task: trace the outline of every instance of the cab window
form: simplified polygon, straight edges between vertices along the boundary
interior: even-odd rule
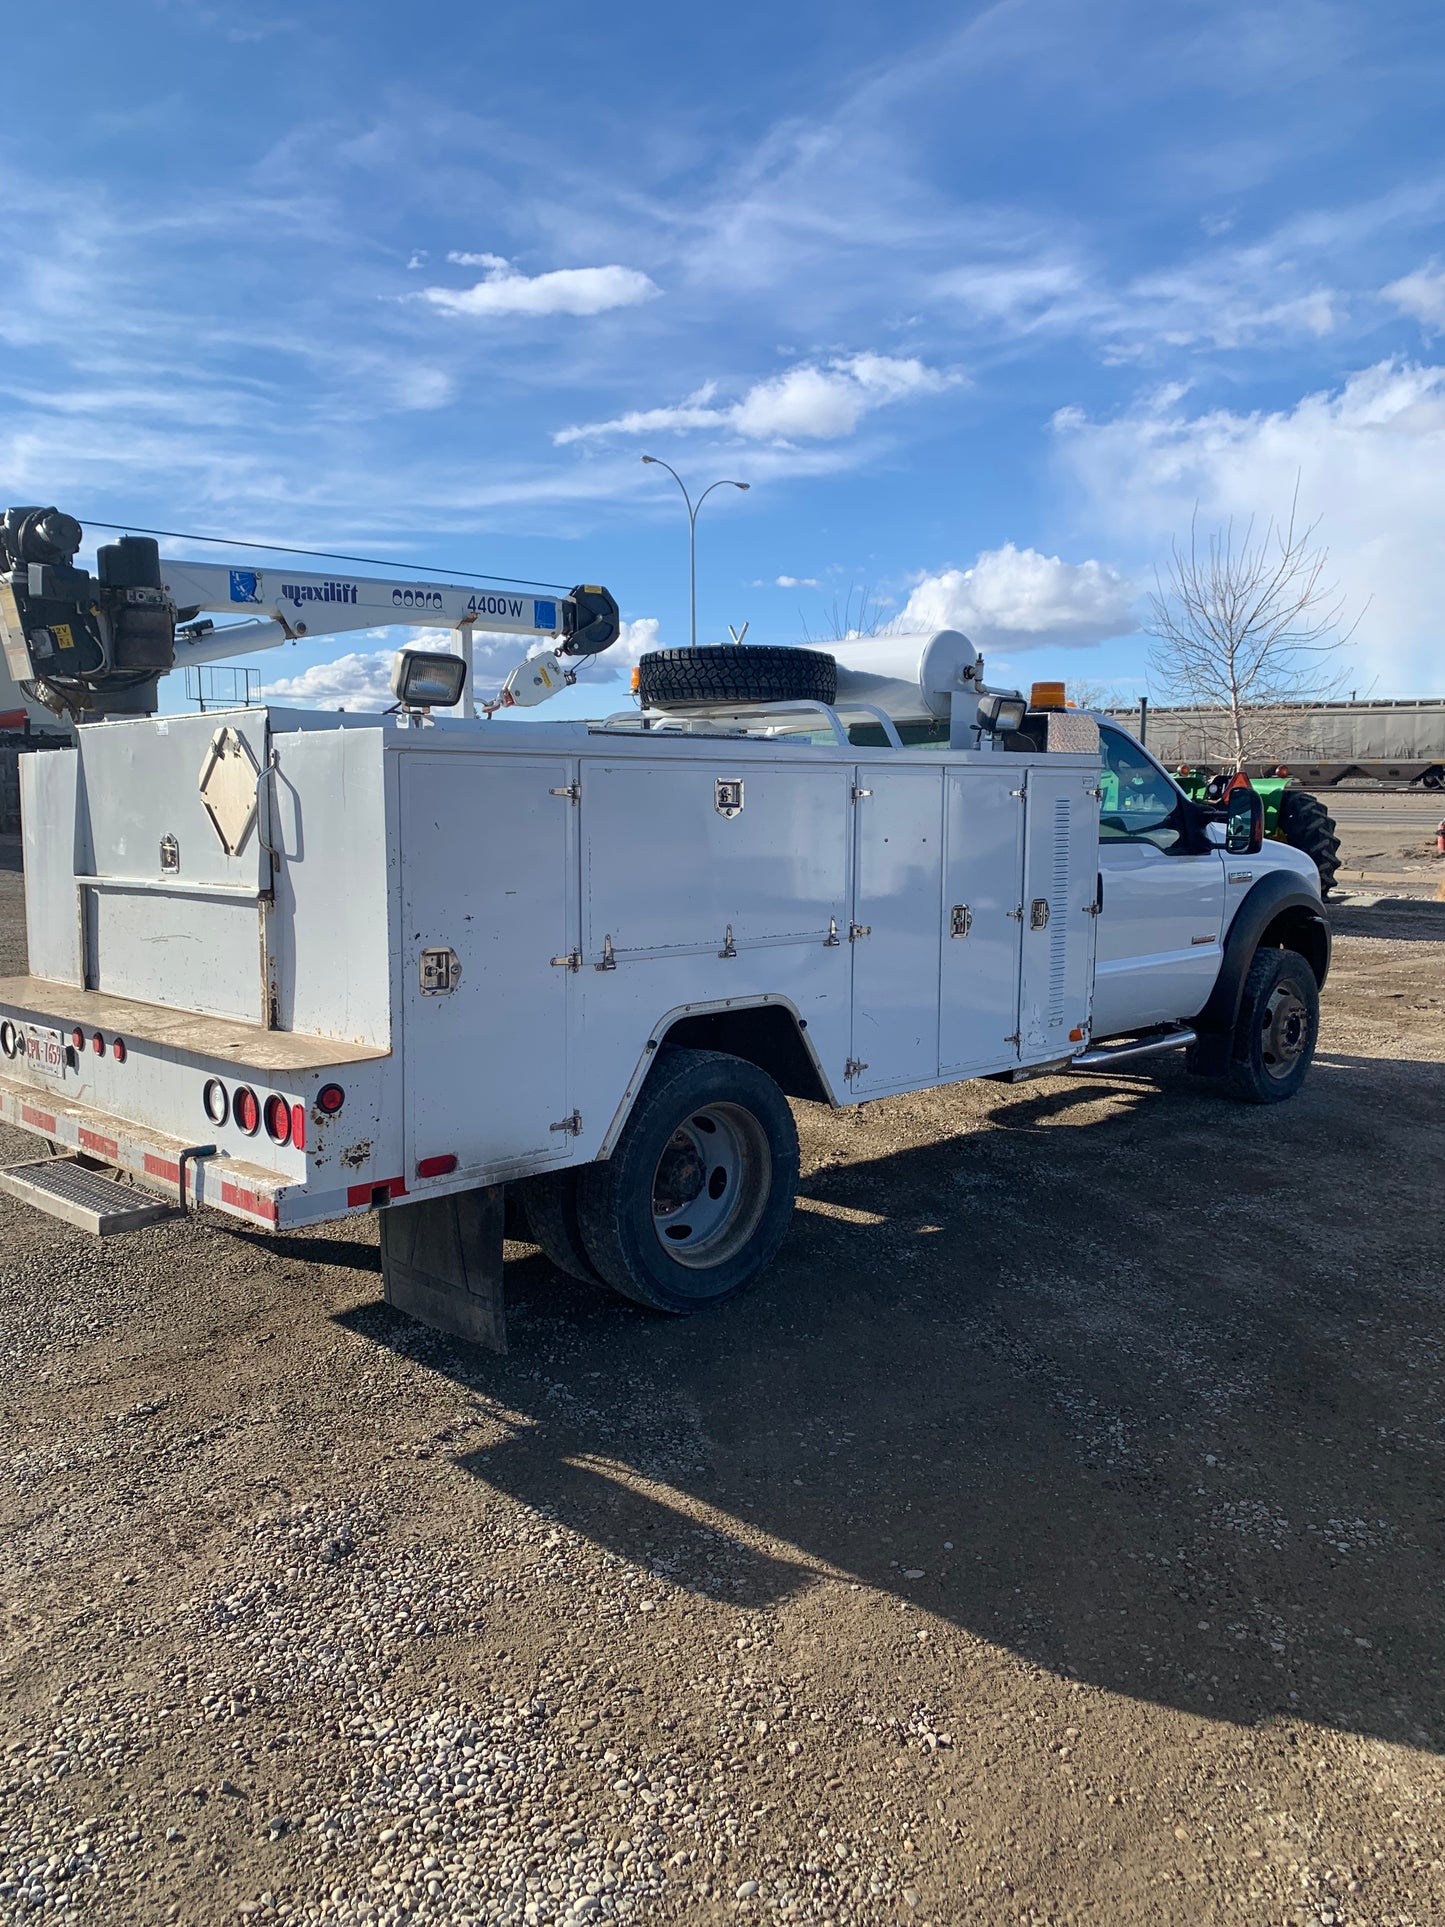
[[[1100,842],[1146,841],[1165,851],[1181,845],[1183,830],[1180,793],[1131,738],[1119,730],[1104,725],[1100,731],[1101,753],[1105,762],[1101,775]]]

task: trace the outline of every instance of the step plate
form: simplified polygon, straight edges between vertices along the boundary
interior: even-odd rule
[[[133,1230],[173,1215],[176,1208],[144,1192],[105,1177],[70,1158],[54,1158],[0,1168],[0,1188],[56,1218],[101,1237]]]

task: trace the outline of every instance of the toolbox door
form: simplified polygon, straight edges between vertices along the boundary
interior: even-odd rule
[[[858,768],[855,791],[854,908],[850,932],[853,965],[852,1058],[848,1087],[853,1095],[932,1082],[938,1067],[940,945],[938,911],[942,872],[941,767],[933,766],[894,767],[873,765]]]
[[[1001,1067],[1018,1056],[1018,1023],[1024,854],[1024,777],[1020,769],[949,768],[945,772],[945,842],[940,1001],[940,1076],[956,1079]]]
[[[507,1161],[562,1155],[574,1140],[553,1127],[568,1116],[567,1033],[570,972],[563,961],[576,944],[575,767],[567,760],[408,752],[400,756],[401,955],[405,1105],[405,1180],[409,1187],[443,1173],[428,1164],[455,1155],[458,1173]]]

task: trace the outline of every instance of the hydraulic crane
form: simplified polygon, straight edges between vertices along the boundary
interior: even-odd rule
[[[74,565],[84,537],[80,522],[54,508],[9,508],[0,521],[0,636],[11,675],[27,696],[76,721],[154,713],[160,677],[180,665],[220,660],[305,638],[394,625],[453,631],[456,652],[467,664],[462,713],[474,714],[470,674],[473,630],[557,639],[551,667],[545,655],[513,672],[499,701],[538,702],[576,677],[565,661],[598,654],[616,640],[620,628],[617,603],[604,587],[578,585],[569,595],[537,594],[529,590],[296,571],[288,566],[258,568],[162,558],[154,538],[126,534],[98,549],[96,575]]]

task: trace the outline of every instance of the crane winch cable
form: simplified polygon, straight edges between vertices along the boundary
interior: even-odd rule
[[[502,582],[520,586],[539,587],[570,594],[571,590],[566,585],[529,578],[520,578],[459,569],[447,570],[431,565],[409,565],[392,558],[368,557],[257,542],[239,538],[218,538],[186,532],[142,527],[131,524],[122,525],[81,517],[84,526],[115,532],[156,536],[233,548],[373,565],[420,575]]]

